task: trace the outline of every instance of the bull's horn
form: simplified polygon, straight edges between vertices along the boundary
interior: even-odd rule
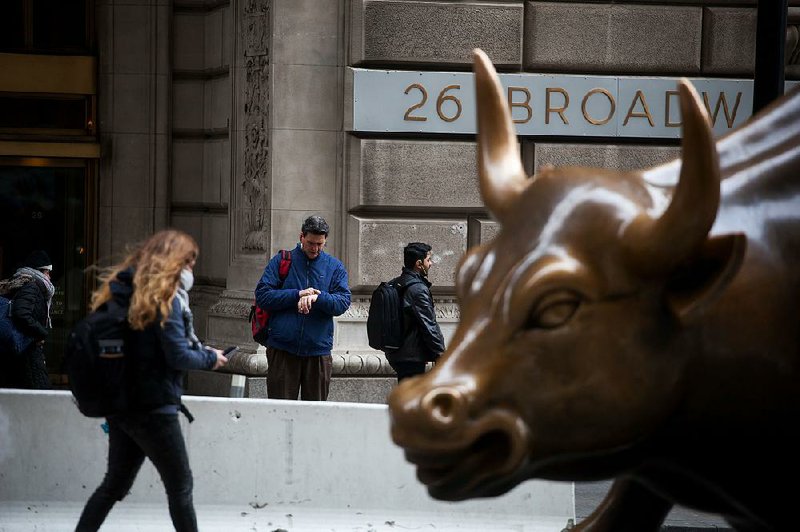
[[[478,167],[481,192],[485,203],[500,222],[527,182],[526,176],[518,150],[517,139],[510,113],[500,81],[490,60],[482,50],[474,49],[474,68],[476,88],[478,123]]]
[[[689,81],[684,78],[679,81],[679,91],[683,133],[681,170],[670,204],[657,220],[644,216],[632,223],[626,231],[624,241],[628,249],[631,261],[644,273],[655,273],[667,271],[686,259],[699,248],[706,238],[715,220],[720,200],[720,180],[719,159],[708,115],[697,93]]]

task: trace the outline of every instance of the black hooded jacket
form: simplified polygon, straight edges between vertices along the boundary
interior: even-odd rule
[[[445,342],[441,331],[436,319],[434,304],[430,289],[431,283],[419,273],[404,267],[398,282],[404,287],[403,302],[404,339],[402,346],[397,351],[387,353],[387,359],[391,362],[423,362],[434,361],[445,351]]]
[[[48,316],[48,298],[47,291],[38,280],[33,279],[22,286],[16,291],[13,297],[12,314],[15,323],[21,332],[37,341],[44,339],[48,336],[49,332],[47,328]]]

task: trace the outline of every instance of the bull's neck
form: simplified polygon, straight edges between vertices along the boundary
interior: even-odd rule
[[[796,178],[800,165],[800,91],[796,91],[781,102],[766,109],[745,126],[721,139],[717,144],[722,181],[723,202],[748,203],[765,200],[786,199],[800,194],[800,181]]]
[[[765,248],[775,250],[780,255],[788,249],[794,248],[800,238],[800,181],[797,177],[800,170],[800,90],[788,96],[758,115],[748,124],[720,140],[717,145],[720,159],[722,198],[712,235],[737,232],[746,234],[751,246],[761,243]],[[792,264],[796,261],[796,254],[793,250],[791,254]]]

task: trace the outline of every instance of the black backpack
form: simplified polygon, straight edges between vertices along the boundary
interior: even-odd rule
[[[90,417],[103,417],[129,411],[129,355],[125,351],[125,337],[131,333],[127,321],[127,307],[112,299],[77,323],[68,337],[65,349],[65,370],[68,375],[70,388],[81,413]]]
[[[11,313],[11,309],[13,301],[4,296],[0,295],[0,356],[5,354],[18,356],[24,353],[33,342],[33,338],[28,336],[21,332],[14,322]]]
[[[406,285],[402,285],[399,277],[387,282],[381,282],[372,294],[367,322],[368,345],[374,349],[386,352],[396,351],[401,347],[404,337],[403,302],[403,295],[407,287],[420,281],[413,281]]]

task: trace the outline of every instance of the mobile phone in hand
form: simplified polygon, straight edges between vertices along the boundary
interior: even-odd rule
[[[239,347],[237,346],[230,346],[223,351],[223,356],[228,357],[238,351]]]

